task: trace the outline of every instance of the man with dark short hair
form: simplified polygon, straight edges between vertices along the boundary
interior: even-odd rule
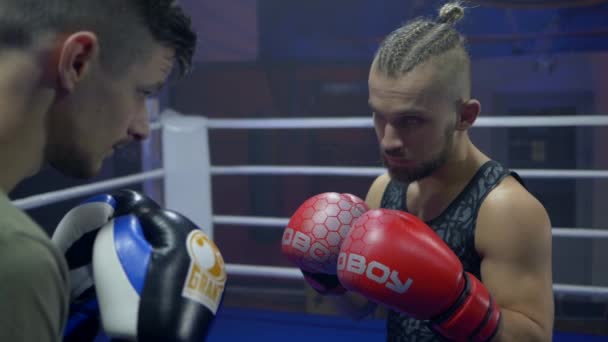
[[[104,159],[112,154],[114,149],[127,143],[144,139],[149,135],[148,115],[144,101],[163,86],[177,63],[182,75],[189,71],[196,41],[189,19],[174,0],[1,0],[0,5],[0,155],[3,169],[0,175],[0,341],[61,341],[68,313],[69,295],[68,267],[62,255],[39,226],[12,204],[7,195],[21,180],[37,173],[41,166],[47,163],[67,175],[86,179],[97,174]]]

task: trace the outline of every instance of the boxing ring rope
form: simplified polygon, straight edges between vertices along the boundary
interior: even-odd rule
[[[282,228],[286,227],[289,221],[289,218],[270,217],[246,216],[215,215],[213,218],[213,223],[221,225],[244,226],[251,226],[271,228]],[[600,229],[578,228],[562,228],[554,227],[551,234],[555,237],[573,238],[590,239],[608,239],[608,230]]]
[[[385,172],[385,168],[375,167],[335,167],[313,166],[274,166],[267,165],[263,166],[211,166],[211,173],[214,175],[295,175],[318,176],[333,176],[376,177]],[[608,178],[608,170],[568,170],[546,169],[514,169],[520,176],[528,178],[552,178],[599,179]]]
[[[36,195],[13,201],[16,206],[24,210],[32,209],[57,202],[67,200],[129,185],[152,180],[162,179],[165,175],[164,168],[138,174],[121,177],[109,180]],[[296,166],[291,167],[271,166],[232,166],[230,167],[211,167],[211,175],[296,175],[319,176],[365,176],[374,177],[379,175],[383,172],[384,168],[350,167],[318,167]],[[608,178],[608,171],[594,170],[538,170],[516,170],[522,177],[533,178],[603,178]],[[275,218],[259,218],[260,223],[250,221],[256,218],[251,217],[247,220],[240,220],[236,217],[220,217],[217,223],[226,224],[237,224],[266,225],[267,221],[271,225],[278,222],[282,225],[285,219]],[[594,235],[594,230],[588,230],[591,232],[583,234],[588,237],[600,237],[604,234]],[[582,233],[583,229],[573,228],[563,228],[561,231],[574,230]],[[579,236],[575,231],[570,234],[564,233],[560,236]]]
[[[209,120],[209,129],[318,129],[341,128],[368,128],[373,127],[373,122],[371,118],[358,118],[310,118],[258,119],[217,119]],[[604,126],[608,125],[608,116],[589,115],[575,116],[507,116],[481,117],[476,120],[474,127],[553,127],[576,126]]]
[[[213,224],[264,227],[271,229],[285,228],[289,218],[245,216],[212,215],[211,178],[218,175],[290,175],[375,177],[384,172],[384,168],[374,167],[269,166],[219,166],[210,164],[208,130],[213,129],[247,129],[372,128],[372,120],[368,118],[270,119],[209,119],[198,116],[186,116],[168,109],[161,117],[163,122],[151,124],[152,128],[162,132],[163,167],[138,174],[37,195],[12,201],[21,209],[31,209],[55,202],[92,194],[140,182],[163,179],[165,207],[181,212],[197,224],[213,238]],[[549,127],[572,126],[608,126],[608,116],[587,115],[583,116],[552,116],[490,117],[478,119],[474,127]],[[301,280],[302,276],[298,268],[228,264],[227,270],[231,275]],[[602,179],[608,178],[608,170],[535,170],[516,170],[522,177],[535,178],[557,178]],[[562,284],[553,284],[556,295],[572,295],[606,299],[608,295],[608,287]],[[552,228],[554,237],[594,239],[608,239],[608,230],[578,228]]]
[[[50,204],[83,196],[91,195],[109,190],[143,182],[143,181],[162,179],[165,175],[164,169],[159,169],[138,174],[117,178],[111,180],[98,182],[91,184],[73,187],[62,190],[45,193],[13,201],[16,206],[24,210],[32,209]]]
[[[275,278],[297,280],[302,280],[303,278],[302,274],[299,269],[295,268],[286,267],[264,266],[255,266],[236,264],[227,264],[226,266],[228,274],[236,274],[242,276],[249,276],[267,278]]]

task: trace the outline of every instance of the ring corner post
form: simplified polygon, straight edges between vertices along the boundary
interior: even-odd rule
[[[200,116],[187,116],[174,112],[163,115],[163,131],[162,135],[163,143],[163,165],[165,172],[164,190],[165,198],[165,206],[169,209],[174,210],[186,216],[197,225],[213,240],[213,235],[211,169],[210,160],[208,132],[208,119]]]

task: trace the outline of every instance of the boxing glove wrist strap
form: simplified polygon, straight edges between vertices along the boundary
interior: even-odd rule
[[[346,289],[341,285],[337,276],[328,274],[318,273],[313,273],[302,270],[301,271],[303,274],[305,279],[311,286],[316,291],[320,294],[325,295],[341,295],[345,293]]]
[[[497,332],[501,317],[499,308],[483,284],[475,277],[467,273],[464,274],[465,284],[464,290],[454,305],[443,314],[430,321],[430,324],[433,329],[447,339],[455,341],[474,341],[483,342],[491,340]]]

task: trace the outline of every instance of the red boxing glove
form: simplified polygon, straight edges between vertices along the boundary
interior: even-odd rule
[[[499,308],[485,287],[477,278],[463,270],[462,264],[453,252],[423,221],[412,215],[400,211],[384,209],[370,210],[356,220],[342,245],[338,262],[338,276],[341,283],[346,289],[360,293],[370,299],[420,320],[428,320],[431,327],[445,338],[455,341],[488,341],[496,334],[501,316]]]
[[[299,267],[310,285],[321,294],[343,294],[346,290],[341,286],[336,276],[338,256],[342,242],[350,229],[352,222],[368,210],[364,201],[351,194],[341,194],[333,192],[329,192],[316,195],[305,201],[296,211],[291,218],[284,232],[282,240],[282,252],[292,263]]]

